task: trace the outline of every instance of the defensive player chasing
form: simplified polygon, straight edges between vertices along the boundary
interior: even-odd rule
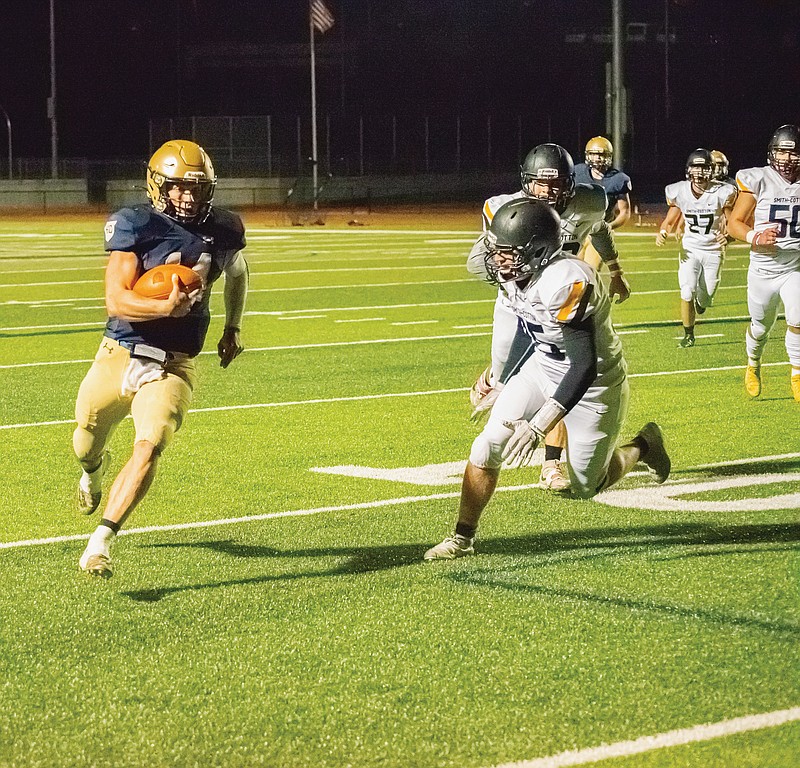
[[[685,168],[686,180],[668,185],[665,190],[668,211],[655,241],[657,246],[662,246],[669,235],[677,229],[682,215],[686,224],[681,240],[678,273],[681,296],[681,318],[685,332],[679,346],[686,348],[696,345],[694,331],[696,314],[703,314],[711,305],[721,277],[721,269],[727,241],[726,230],[727,217],[731,214],[737,195],[736,189],[728,184],[713,180],[714,166],[711,152],[699,147],[689,155]]]
[[[529,464],[540,439],[563,420],[570,436],[567,451],[572,495],[589,498],[622,478],[639,460],[645,461],[662,484],[669,476],[670,462],[659,426],[652,422],[645,425],[631,442],[616,448],[617,438],[627,412],[629,391],[621,343],[611,324],[609,296],[593,268],[561,250],[559,219],[552,208],[537,200],[519,199],[504,204],[495,215],[487,234],[476,242],[469,257],[472,264],[483,262],[485,280],[502,284],[523,331],[535,337],[535,351],[499,393],[484,430],[474,441],[463,479],[458,518],[453,535],[425,552],[424,560],[447,560],[474,553],[473,545],[482,512],[493,495],[504,459],[511,467]]]
[[[729,167],[729,162],[727,156],[719,150],[711,150],[714,170],[712,178],[716,181],[729,184],[735,187],[736,183],[734,178],[730,176]]]
[[[601,136],[597,136],[588,141],[585,148],[585,162],[575,165],[575,179],[577,184],[600,184],[606,193],[607,203],[605,218],[611,228],[616,229],[624,225],[629,220],[631,212],[630,195],[632,187],[630,177],[620,170],[613,167],[613,146],[609,140]]]
[[[768,145],[768,166],[740,170],[735,177],[740,191],[729,222],[728,230],[731,236],[751,244],[750,259],[747,282],[748,307],[751,320],[746,336],[747,365],[745,375],[745,389],[750,398],[761,395],[762,384],[760,367],[763,351],[777,318],[779,303],[783,302],[787,327],[785,344],[791,368],[791,390],[795,401],[800,402],[800,126],[785,124],[775,131]]]
[[[497,210],[508,201],[523,199],[538,199],[550,205],[560,215],[562,247],[568,254],[577,255],[588,237],[609,268],[610,278],[609,290],[619,303],[629,298],[630,290],[623,274],[610,226],[604,220],[607,198],[598,184],[575,184],[574,165],[570,154],[560,145],[548,143],[539,145],[529,152],[520,168],[521,189],[515,193],[498,195],[486,200],[483,207],[483,229],[488,229]],[[472,389],[471,399],[477,415],[488,412],[506,379],[518,369],[517,360],[506,366],[517,329],[517,319],[502,283],[494,309],[492,344],[492,365],[479,378]],[[539,483],[541,488],[559,492],[567,490],[569,483],[560,460],[568,437],[562,424],[545,440],[545,457]]]
[[[225,272],[225,326],[217,348],[223,369],[243,351],[239,336],[248,283],[243,224],[236,214],[212,206],[216,179],[210,158],[200,146],[187,140],[169,141],[154,153],[147,168],[147,186],[150,203],[121,209],[110,217],[105,227],[105,247],[109,254],[105,280],[105,300],[109,316],[100,349],[78,392],[73,447],[83,470],[78,489],[78,507],[83,514],[91,514],[100,506],[102,478],[109,461],[106,446],[117,425],[130,412],[136,431],[133,453],[112,484],[104,514],[78,563],[87,574],[104,577],[112,576],[111,546],[122,524],[146,494],[154,478],[159,457],[181,425],[189,407],[196,379],[194,359],[203,347],[210,320],[210,286]],[[164,263],[181,263],[196,270],[203,279],[204,288],[187,295],[175,277],[171,292],[167,299],[146,298],[132,290],[138,277],[145,271]]]

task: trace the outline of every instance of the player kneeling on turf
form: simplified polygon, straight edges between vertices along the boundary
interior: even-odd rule
[[[579,259],[571,258],[560,249],[560,219],[550,206],[538,200],[518,199],[504,204],[496,213],[486,235],[477,240],[470,255],[470,264],[482,263],[484,280],[503,285],[518,319],[519,333],[535,339],[535,351],[499,392],[484,429],[474,442],[464,475],[458,517],[453,535],[424,553],[424,560],[452,559],[474,553],[473,544],[481,514],[493,495],[503,462],[512,467],[528,465],[542,436],[563,420],[568,434],[567,458],[573,495],[587,499],[621,479],[640,460],[647,464],[662,484],[669,476],[670,462],[659,426],[651,422],[645,425],[631,442],[616,448],[616,442],[628,408],[629,390],[621,343],[611,324],[609,295],[594,269]]]

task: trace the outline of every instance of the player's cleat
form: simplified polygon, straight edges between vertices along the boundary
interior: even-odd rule
[[[539,481],[537,486],[541,489],[548,490],[556,493],[568,491],[570,487],[570,482],[563,463],[557,460],[548,460],[543,463]]]
[[[81,514],[90,515],[96,511],[100,504],[102,497],[102,490],[98,490],[94,492],[84,489],[83,485],[79,482],[76,501],[78,510]],[[102,478],[106,471],[110,463],[110,452],[104,452],[100,467],[92,474],[97,476],[98,483]]]
[[[795,402],[800,402],[800,374],[795,374],[791,376],[791,388]]]
[[[702,306],[696,298],[694,300],[694,306],[696,314],[697,314],[701,315],[705,313],[706,309],[706,307]]]
[[[684,348],[689,348],[695,346],[695,336],[687,334],[679,343],[679,347]]]
[[[79,564],[80,569],[85,573],[91,576],[103,578],[109,578],[113,576],[113,567],[111,559],[109,555],[104,553],[95,553],[86,557],[82,557]]]
[[[748,395],[752,398],[758,397],[761,393],[761,378],[760,367],[748,365],[745,374],[745,388]]]
[[[445,539],[439,544],[426,551],[423,558],[425,561],[442,560],[451,560],[461,557],[474,554],[473,539],[468,538],[458,535],[453,535]]]
[[[658,483],[664,483],[668,478],[671,467],[671,461],[665,447],[664,437],[661,429],[655,422],[648,422],[636,436],[646,443],[647,449],[640,460],[650,468]]]

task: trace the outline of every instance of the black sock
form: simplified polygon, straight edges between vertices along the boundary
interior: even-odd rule
[[[100,520],[99,525],[101,525],[110,528],[115,534],[119,532],[121,524],[104,518]]]
[[[455,529],[455,534],[472,540],[475,536],[477,528],[475,526],[471,526],[465,523],[457,522]]]
[[[683,326],[685,334],[685,336],[690,337],[694,337],[694,326],[686,327],[688,326]]]
[[[563,452],[563,447],[557,446],[545,445],[545,461],[560,460]]]

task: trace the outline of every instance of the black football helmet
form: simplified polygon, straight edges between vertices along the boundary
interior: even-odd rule
[[[573,159],[564,148],[557,144],[548,143],[538,145],[527,155],[520,168],[521,187],[526,196],[543,201],[553,206],[560,213],[564,210],[574,194],[575,184]]]
[[[499,283],[522,280],[540,271],[561,251],[561,229],[560,218],[551,205],[534,198],[520,198],[511,201],[500,207],[493,218],[485,238],[486,249],[485,262],[489,277],[492,282]]]
[[[768,148],[768,164],[790,183],[796,182],[800,176],[800,126],[786,124],[777,129],[770,140]],[[777,158],[777,153],[781,153],[781,157]]]
[[[712,155],[709,150],[703,148],[699,148],[690,153],[686,163],[686,178],[699,188],[704,189],[708,188],[713,178],[714,172],[714,163]]]

